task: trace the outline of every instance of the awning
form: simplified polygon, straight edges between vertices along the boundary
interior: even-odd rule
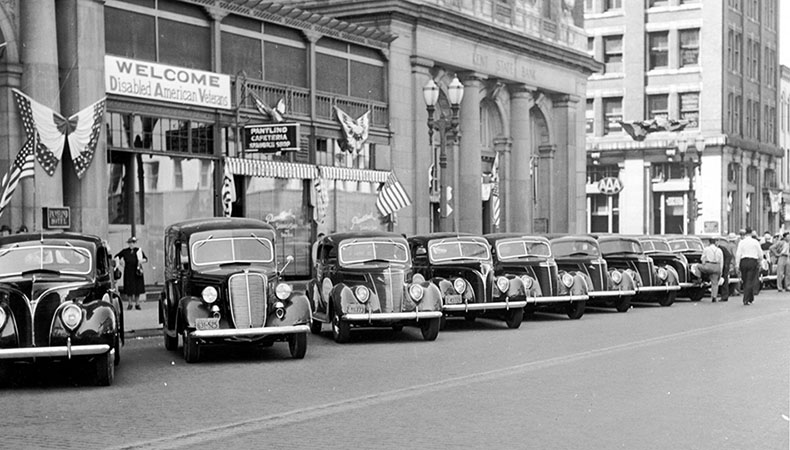
[[[275,178],[315,179],[319,176],[325,179],[362,182],[385,183],[390,171],[384,171],[325,166],[318,166],[307,164],[265,160],[257,160],[241,158],[228,158],[224,159],[231,173],[235,175]]]

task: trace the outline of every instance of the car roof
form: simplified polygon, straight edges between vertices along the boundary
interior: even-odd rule
[[[508,239],[514,239],[521,238],[540,241],[544,242],[548,244],[549,239],[542,235],[533,235],[521,233],[507,232],[501,233],[492,233],[484,235],[484,236],[491,244],[499,240]]]
[[[544,234],[550,241],[554,241],[565,240],[565,238],[569,238],[566,240],[574,240],[572,239],[580,240],[584,240],[597,242],[595,235],[589,234],[577,234],[557,233],[552,234]]]
[[[40,241],[46,242],[57,241],[81,241],[98,245],[102,245],[102,239],[97,236],[75,232],[61,231],[56,232],[28,233],[17,234],[0,237],[0,245],[10,244],[19,242]]]
[[[438,239],[460,238],[460,237],[485,239],[482,235],[462,232],[436,232],[420,235],[411,236],[407,239],[411,242],[416,243],[420,245],[425,245],[428,241]]]
[[[338,243],[344,240],[351,239],[385,238],[395,240],[405,241],[405,236],[398,233],[382,231],[371,231],[340,232],[329,234],[323,238],[323,242]]]
[[[166,229],[166,234],[179,233],[190,235],[196,232],[211,230],[233,229],[244,228],[255,228],[274,232],[273,226],[257,219],[232,217],[228,218],[220,217],[206,218],[192,219],[175,223],[170,225]]]

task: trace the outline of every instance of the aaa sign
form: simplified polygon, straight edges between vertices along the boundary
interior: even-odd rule
[[[599,181],[597,186],[600,193],[607,195],[615,195],[622,191],[623,186],[619,178],[613,177],[605,177]]]

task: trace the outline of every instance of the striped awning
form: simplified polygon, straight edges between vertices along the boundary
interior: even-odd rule
[[[339,167],[323,166],[267,160],[257,160],[241,158],[229,158],[225,160],[231,173],[235,175],[275,178],[313,179],[320,176],[325,179],[348,181],[382,183],[386,181],[390,171],[384,171]]]
[[[226,162],[232,174],[238,175],[273,178],[288,178],[311,179],[315,178],[319,174],[315,165],[265,160],[256,160],[240,158],[226,158]]]

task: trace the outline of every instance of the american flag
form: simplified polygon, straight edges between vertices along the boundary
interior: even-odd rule
[[[328,204],[328,194],[325,181],[320,175],[313,180],[315,196],[314,205],[314,221],[318,224],[324,223],[327,212]]]
[[[13,89],[28,140],[32,139],[36,142],[35,151],[36,159],[48,175],[53,175],[61,158],[67,140],[78,178],[82,177],[92,161],[99,136],[103,119],[105,103],[104,98],[85,108],[67,119],[53,110],[35,101],[17,89]]]
[[[495,228],[499,228],[500,224],[501,208],[500,204],[499,169],[500,156],[498,151],[492,166],[491,179],[492,184],[490,193],[492,210],[492,223]]]
[[[221,195],[223,208],[225,217],[231,217],[232,211],[232,203],[236,201],[236,190],[233,175],[230,170],[229,166],[226,161],[224,169],[222,189]]]
[[[390,172],[388,178],[379,192],[376,203],[377,208],[382,216],[386,216],[412,204],[412,201],[401,184],[398,180],[394,172]]]
[[[33,177],[35,173],[34,164],[34,155],[35,141],[32,139],[28,139],[9,168],[9,172],[0,181],[0,188],[2,188],[2,196],[0,196],[0,217],[6,207],[10,202],[18,183],[22,178]]]

